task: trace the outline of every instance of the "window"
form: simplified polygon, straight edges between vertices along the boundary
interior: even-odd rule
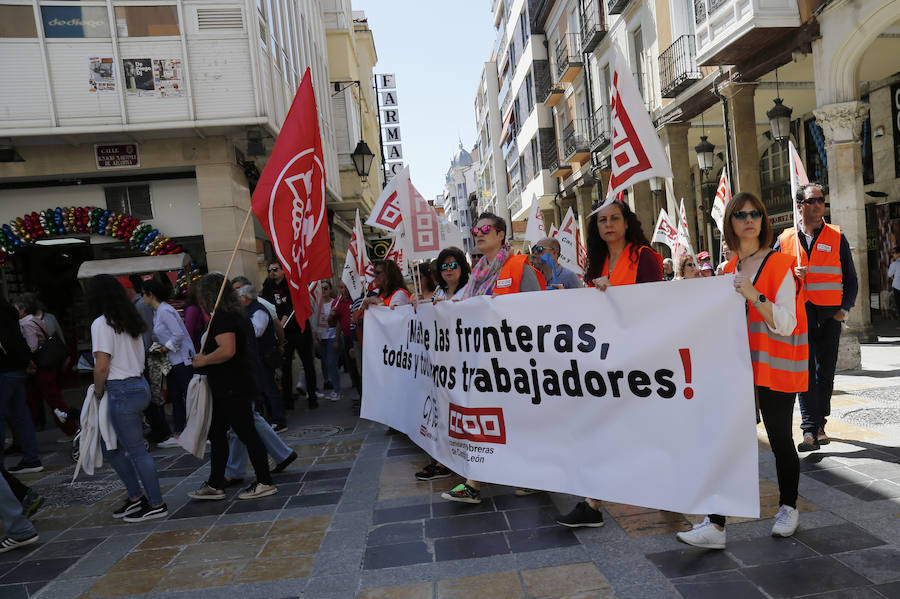
[[[534,107],[534,93],[532,85],[532,76],[530,72],[525,77],[524,85],[526,94],[526,100],[527,112],[530,114]]]
[[[531,159],[534,171],[534,176],[538,175],[541,169],[538,146],[537,135],[530,141],[530,147]]]
[[[519,27],[521,34],[521,40],[523,49],[527,44],[529,37],[530,32],[528,22],[526,15],[526,11],[524,9],[520,15],[519,20]]]
[[[133,185],[131,186],[120,186],[104,188],[107,205],[107,209],[114,212],[119,212],[143,220],[154,219],[149,185]]]
[[[763,152],[759,163],[761,182],[761,198],[770,217],[793,210],[790,195],[790,176],[787,143],[783,144],[779,142],[773,142],[767,150]]]
[[[37,38],[37,33],[34,16],[33,8],[30,4],[25,6],[4,5],[0,6],[0,38]]]
[[[119,37],[142,37],[175,36],[180,34],[177,10],[175,5],[163,5],[161,6],[115,6],[116,29]]]
[[[41,14],[46,38],[110,38],[110,32],[106,7],[96,6],[41,6]]]
[[[600,86],[601,94],[601,101],[603,106],[611,106],[610,96],[611,84],[610,66],[607,64],[602,68],[601,77],[602,77]]]
[[[639,26],[632,34],[632,39],[634,55],[634,59],[635,77],[637,81],[642,98],[647,99],[647,95],[645,85],[645,79],[646,71],[644,61],[644,48],[641,29]]]

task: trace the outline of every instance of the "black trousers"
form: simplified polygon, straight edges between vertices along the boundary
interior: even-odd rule
[[[29,491],[31,489],[10,473],[0,464],[0,473],[7,483],[15,496],[21,503]]]
[[[306,383],[307,395],[310,400],[314,400],[317,396],[316,392],[317,386],[314,357],[314,343],[309,321],[307,321],[305,330],[301,331],[295,323],[291,323],[285,328],[286,346],[282,367],[282,397],[286,406],[293,405],[293,386],[292,363],[295,350],[299,355],[303,366]]]
[[[212,488],[223,489],[225,485],[224,479],[229,452],[227,433],[229,427],[245,445],[258,482],[271,486],[272,482],[266,451],[254,426],[252,409],[253,398],[248,395],[213,398],[213,410],[208,437],[211,445],[210,475],[208,483]]]
[[[350,352],[353,348],[356,340],[354,336],[343,336],[343,350],[344,367],[350,376],[353,385],[361,397],[361,378],[357,366],[355,358],[350,355]],[[362,348],[356,348],[357,353]]]
[[[792,422],[795,393],[786,393],[775,391],[765,387],[756,387],[760,412],[776,462],[776,467],[780,497],[779,504],[796,508],[799,482],[799,460],[792,436]],[[710,521],[721,526],[725,525],[725,516],[710,515]]]

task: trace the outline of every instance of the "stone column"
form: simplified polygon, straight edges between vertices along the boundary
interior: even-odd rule
[[[862,176],[861,147],[861,126],[869,110],[868,104],[856,101],[825,105],[812,111],[824,134],[827,154],[830,212],[831,222],[839,226],[849,243],[859,282],[859,290],[855,306],[846,319],[847,328],[842,336],[838,360],[838,370],[859,369],[861,364],[859,343],[872,337],[869,295],[865,205]]]
[[[195,167],[207,264],[210,271],[225,271],[238,238],[241,227],[250,208],[250,194],[246,178],[242,169],[237,166],[231,146],[225,139],[209,139],[210,162]],[[244,233],[230,275],[244,275],[254,280],[259,277],[259,269],[252,218]]]
[[[736,180],[732,183],[735,192],[749,192],[761,198],[761,187],[757,141],[756,119],[754,105],[755,86],[751,84],[728,82],[719,87],[720,93],[725,97],[728,104],[728,120],[726,124],[730,130],[732,150],[732,171]]]
[[[631,189],[631,194],[629,195],[630,203],[632,209],[641,223],[641,227],[644,233],[648,238],[652,236],[653,228],[656,221],[656,215],[653,214],[653,202],[650,190],[649,181],[645,180],[634,185]]]
[[[688,218],[688,226],[691,240],[697,240],[696,202],[694,192],[691,185],[691,165],[690,158],[694,151],[688,144],[689,123],[666,124],[660,132],[660,137],[668,154],[673,173],[674,198],[666,198],[665,204],[667,213],[672,221],[677,224],[680,212],[680,202],[683,197]],[[645,226],[645,230],[654,226],[658,211],[653,217],[653,222]]]
[[[589,220],[588,216],[590,212],[593,201],[596,197],[596,185],[586,185],[576,189],[576,203],[577,219],[581,237],[580,240],[581,244],[586,246],[586,239],[587,227]]]

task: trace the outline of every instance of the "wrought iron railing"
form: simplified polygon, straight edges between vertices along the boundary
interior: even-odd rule
[[[563,75],[569,67],[571,65],[575,64],[579,65],[583,64],[580,52],[580,45],[577,34],[569,34],[563,36],[558,43],[555,51],[557,80],[561,79]]]
[[[584,9],[581,14],[581,52],[586,53],[591,52],[596,47],[606,34],[606,28],[603,15],[597,4],[597,0],[584,0],[585,4]]]
[[[565,127],[563,131],[563,156],[567,160],[580,151],[589,151],[589,134],[591,127],[589,118],[576,118],[569,122]]]
[[[605,106],[601,106],[595,111],[592,119],[591,140],[591,149],[598,149],[602,148],[609,144],[610,140],[610,116],[609,107]]]
[[[511,216],[520,211],[522,206],[521,192],[520,187],[516,186],[507,193],[507,205]]]
[[[703,78],[703,74],[700,70],[696,60],[696,44],[694,35],[683,35],[659,55],[659,67],[661,90],[662,97],[669,98],[675,97],[694,82]]]
[[[608,0],[608,14],[613,15],[621,14],[625,9],[629,2],[629,0]]]
[[[562,91],[558,84],[554,80],[550,67],[549,61],[544,60],[540,61],[534,61],[533,65],[535,80],[535,90],[537,101],[543,105],[551,95]]]
[[[695,23],[698,25],[704,22],[707,17],[707,13],[705,0],[693,0],[694,15]]]

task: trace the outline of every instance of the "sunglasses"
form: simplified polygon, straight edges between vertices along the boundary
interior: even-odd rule
[[[455,270],[459,268],[459,263],[455,261],[450,262],[441,264],[441,271],[450,270]]]
[[[816,197],[814,198],[810,198],[803,200],[797,202],[798,205],[806,205],[825,204],[825,197]]]
[[[545,249],[544,246],[538,245],[537,246],[533,246],[531,250],[531,253],[543,253],[544,249]]]
[[[485,235],[489,233],[492,229],[496,228],[492,225],[484,225],[480,227],[473,227],[472,232],[473,236],[477,236],[480,233]]]
[[[763,213],[759,210],[754,209],[750,211],[738,211],[734,212],[732,216],[736,219],[741,221],[745,221],[749,218],[753,220],[758,220],[762,218]]]
[[[279,271],[282,268],[278,267],[273,267],[266,270],[270,273]]]

